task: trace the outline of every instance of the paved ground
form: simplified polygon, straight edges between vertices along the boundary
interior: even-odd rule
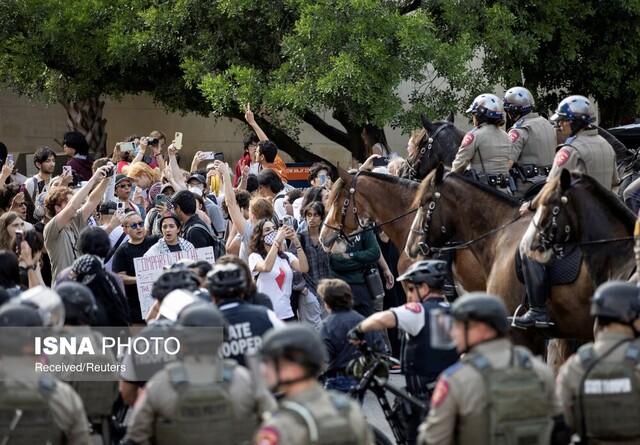
[[[369,423],[385,433],[392,443],[396,443],[394,441],[393,435],[379,405],[378,401],[372,393],[368,392],[364,400],[363,407],[363,411]],[[404,376],[399,374],[392,374],[390,377],[390,383],[399,387],[404,388],[405,384]],[[389,403],[393,407],[393,400],[394,396],[388,396]]]

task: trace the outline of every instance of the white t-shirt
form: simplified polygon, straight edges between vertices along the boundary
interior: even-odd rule
[[[286,193],[285,190],[281,190],[274,198],[272,203],[274,208],[274,212],[277,216],[278,220],[281,221],[287,213],[284,205],[284,198]]]
[[[275,314],[281,319],[288,319],[294,317],[294,313],[291,307],[290,297],[292,292],[293,272],[289,262],[296,260],[296,256],[286,251],[289,261],[277,256],[273,266],[270,272],[260,272],[256,282],[257,291],[265,294],[269,296],[272,302]],[[263,260],[260,254],[256,253],[249,254],[249,267],[255,276],[258,272],[254,271],[256,263]]]

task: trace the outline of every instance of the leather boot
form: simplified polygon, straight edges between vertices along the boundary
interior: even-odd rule
[[[520,317],[516,317],[514,323],[520,327],[529,327],[534,326],[538,328],[546,328],[553,324],[550,321],[546,306],[550,291],[549,282],[545,266],[523,255],[522,262],[522,269],[530,308],[524,316]]]

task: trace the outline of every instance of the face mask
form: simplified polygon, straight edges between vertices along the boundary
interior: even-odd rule
[[[278,233],[274,230],[266,235],[264,238],[264,244],[271,245],[273,245],[275,242],[277,234]]]

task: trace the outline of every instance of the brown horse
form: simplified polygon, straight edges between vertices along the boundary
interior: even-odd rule
[[[523,239],[527,255],[533,259],[543,263],[548,262],[556,251],[564,245],[579,244],[594,287],[613,279],[627,280],[633,272],[635,265],[633,234],[636,219],[632,212],[612,193],[589,176],[563,170],[560,175],[547,183],[533,203],[536,213]]]
[[[515,266],[515,253],[531,220],[530,216],[518,217],[519,201],[492,188],[455,173],[444,175],[444,168],[440,166],[423,181],[413,206],[419,206],[405,250],[413,258],[420,251],[420,241],[423,249],[437,250],[445,247],[457,236],[475,255],[482,269],[474,272],[487,276],[487,292],[499,296],[512,314],[523,299],[523,286],[517,278]],[[552,337],[588,339],[592,338],[593,321],[589,314],[589,301],[594,289],[584,262],[577,280],[574,284],[553,286],[549,305],[550,311],[557,323],[544,334]],[[511,331],[515,341],[528,346],[537,353],[543,353],[542,338],[537,331],[516,330]]]
[[[412,205],[420,183],[387,175],[368,172],[360,172],[355,176],[338,167],[340,178],[333,186],[332,191],[327,201],[326,215],[320,235],[320,241],[327,251],[340,238],[348,238],[361,231],[375,221],[387,235],[401,253],[398,268],[401,274],[412,262],[403,251],[414,213]],[[454,262],[454,274],[457,280],[459,276],[467,278],[460,280],[461,286],[468,291],[485,289],[484,276],[473,273],[478,267],[476,260],[468,250],[460,250]]]

